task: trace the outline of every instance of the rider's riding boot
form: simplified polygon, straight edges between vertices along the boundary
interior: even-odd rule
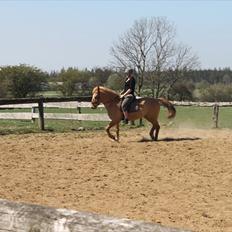
[[[124,124],[128,124],[128,119],[126,117],[123,121]]]
[[[123,112],[124,114],[124,121],[123,119],[124,124],[128,124],[128,112]]]

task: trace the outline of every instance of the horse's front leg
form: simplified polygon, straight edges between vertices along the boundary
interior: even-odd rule
[[[116,126],[116,139],[119,143],[119,123],[117,123]]]
[[[110,129],[115,125],[117,124],[113,121],[111,121],[106,128],[106,131],[109,137],[112,139],[117,141],[118,137],[118,135],[117,133],[117,138],[110,133]],[[118,134],[118,131],[117,132]]]

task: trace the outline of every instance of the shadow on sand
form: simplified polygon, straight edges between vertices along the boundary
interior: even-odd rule
[[[168,137],[160,139],[159,139],[156,141],[154,141],[149,138],[145,138],[143,137],[142,139],[137,142],[163,142],[161,141],[166,142],[171,142],[186,141],[190,141],[201,140],[201,138],[197,137],[192,137],[194,138],[189,137],[177,138],[172,138]]]

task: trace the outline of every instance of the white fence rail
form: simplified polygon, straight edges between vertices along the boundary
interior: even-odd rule
[[[91,103],[89,102],[75,102],[71,101],[73,102],[58,102],[44,103],[44,107],[47,108],[60,108],[75,109],[87,107],[91,107]],[[14,104],[4,105],[0,105],[0,110],[3,109],[29,109],[34,107],[38,107],[38,104],[36,103],[28,103],[26,104]],[[104,105],[100,104],[99,106],[100,108],[104,107]]]
[[[77,109],[80,107],[80,108],[91,107],[91,103],[89,102],[75,102],[71,101],[73,102],[56,102],[44,103],[44,107],[49,108],[58,108]],[[216,105],[217,105],[220,107],[230,107],[232,106],[232,102],[202,102],[182,101],[172,101],[172,103],[176,106],[191,106],[208,107],[212,107]],[[20,109],[38,107],[38,104],[36,103],[29,103],[25,104],[14,104],[4,105],[0,105],[0,110],[3,109]],[[101,103],[98,107],[102,108],[103,107],[104,107]]]
[[[49,119],[70,120],[93,121],[108,121],[110,120],[107,114],[102,113],[102,114],[81,114],[81,108],[91,107],[91,102],[66,101],[68,102],[44,102],[42,106],[42,112],[44,108],[60,108],[73,109],[77,109],[78,113],[44,113],[40,114],[35,112],[35,109],[39,107],[37,103],[15,104],[4,105],[0,105],[0,119],[24,120],[31,120],[33,121],[38,118],[41,124],[40,126],[42,130],[44,126],[44,119]],[[176,106],[185,106],[208,107],[213,107],[213,118],[214,124],[216,128],[218,127],[219,107],[232,107],[232,102],[191,102],[187,102],[173,101],[172,103]],[[24,109],[28,108],[32,109],[31,113],[27,112],[13,112],[11,113],[7,112],[3,112],[3,109]],[[104,107],[102,104],[98,107]]]
[[[107,114],[103,113],[101,113],[95,114],[97,113],[85,114],[81,113],[81,108],[90,108],[92,103],[88,102],[53,102],[51,103],[44,103],[43,107],[46,108],[55,108],[72,109],[76,109],[79,111],[76,113],[44,113],[44,119],[63,120],[70,120],[91,121],[108,121],[110,120]],[[38,104],[34,103],[29,103],[27,104],[16,104],[4,105],[0,105],[0,119],[25,120],[31,120],[38,119],[39,118],[39,114],[34,112],[37,107],[38,109]],[[31,113],[29,112],[1,112],[1,109],[32,109]],[[105,106],[101,104],[99,107],[102,108]]]
[[[71,120],[90,121],[108,121],[110,120],[107,114],[84,114],[66,113],[44,113],[44,117],[45,119],[62,120]],[[31,120],[40,118],[38,113],[25,113],[18,112],[14,113],[0,113],[0,119],[25,120]]]
[[[192,106],[207,107],[212,107],[216,105],[220,107],[230,107],[232,106],[232,102],[195,102],[187,101],[189,102],[185,101],[186,102],[182,101],[173,101],[172,103],[176,106]]]

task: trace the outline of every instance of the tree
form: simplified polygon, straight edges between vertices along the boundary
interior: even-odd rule
[[[88,88],[88,84],[90,77],[91,73],[89,71],[85,70],[83,71],[76,68],[69,67],[67,70],[63,69],[61,71],[59,75],[58,74],[59,80],[61,83],[62,81],[62,85],[59,85],[59,89],[65,97],[66,96],[71,96],[75,93],[77,93],[80,89],[80,91],[84,90]]]
[[[33,96],[38,92],[42,90],[43,84],[47,82],[47,74],[39,69],[38,68],[22,64],[21,65],[15,66],[9,66],[1,67],[0,74],[0,79],[4,80],[5,85],[7,89],[11,96],[19,98],[21,98],[29,96]]]
[[[173,86],[173,87],[170,92],[170,97],[172,100],[183,101],[189,100],[193,100],[193,92],[195,88],[194,84],[190,82],[180,81],[182,82],[176,82]]]
[[[124,83],[124,79],[122,77],[115,73],[116,74],[111,74],[108,79],[106,84],[107,86],[108,87],[115,90],[122,90]]]
[[[146,69],[148,60],[150,59],[151,51],[155,42],[153,32],[153,20],[149,20],[145,18],[138,21],[136,20],[133,26],[124,34],[119,38],[119,42],[114,44],[111,48],[111,53],[114,59],[112,65],[118,70],[124,70],[128,68],[132,68],[137,71],[138,95],[140,95],[143,84]]]
[[[114,59],[112,65],[119,70],[129,67],[136,69],[138,73],[137,79],[138,83],[138,94],[140,95],[144,83],[144,79],[147,78],[150,84],[153,96],[158,97],[163,94],[168,92],[179,78],[183,76],[184,71],[188,70],[198,65],[198,60],[197,56],[192,54],[191,49],[183,44],[177,45],[175,41],[176,30],[173,24],[163,17],[154,17],[150,19],[144,18],[135,22],[133,26],[124,34],[119,38],[119,42],[114,44],[111,48],[111,53]]]
[[[6,81],[0,78],[0,98],[5,98],[7,95],[7,88]]]
[[[212,85],[211,85],[208,87],[200,90],[201,95],[199,100],[212,102],[219,101],[217,102],[222,101],[232,101],[232,85],[216,84]]]
[[[102,85],[104,86],[106,84],[109,77],[112,73],[112,70],[105,68],[96,68],[91,70],[92,77],[90,79],[90,85],[92,88],[98,85]]]
[[[154,54],[151,57],[149,68],[149,75],[151,82],[151,89],[153,97],[166,96],[168,98],[169,92],[176,82],[181,78],[185,76],[186,72],[198,66],[198,57],[192,53],[191,48],[181,43],[177,44],[175,40],[176,30],[173,24],[169,22],[166,18],[159,18],[154,18],[154,32],[156,40],[153,46],[155,48],[150,51]]]

